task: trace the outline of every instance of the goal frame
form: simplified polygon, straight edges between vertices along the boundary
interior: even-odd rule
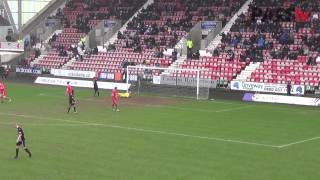
[[[183,71],[196,72],[197,75],[196,76],[197,81],[196,92],[196,99],[199,100],[199,95],[200,77],[200,72],[203,70],[199,69],[195,69],[177,68],[169,68],[171,67],[165,68],[161,67],[149,66],[141,66],[137,65],[139,66],[127,66],[126,71],[126,77],[127,93],[129,90],[129,75],[130,69],[141,69],[158,70],[168,70],[169,72],[172,71]]]

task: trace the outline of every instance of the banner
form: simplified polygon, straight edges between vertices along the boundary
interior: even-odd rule
[[[261,83],[251,82],[235,81],[231,81],[231,89],[234,90],[248,91],[259,92],[277,93],[282,94],[287,94],[287,85],[285,84],[279,84]],[[292,85],[291,95],[292,94],[302,95],[305,94],[305,86],[303,85]]]
[[[201,21],[201,29],[204,30],[210,30],[216,28],[217,24],[217,22],[213,21]]]
[[[42,74],[42,73],[41,69],[33,68],[23,68],[17,67],[16,69],[16,73],[22,73],[31,74],[38,75]]]
[[[92,71],[84,71],[72,70],[56,69],[51,69],[51,74],[55,76],[67,77],[82,78],[86,78],[91,79],[95,77],[96,77],[96,72]]]
[[[3,51],[24,51],[24,43],[22,42],[0,42],[0,50]]]
[[[114,80],[115,75],[113,74],[115,73],[111,73],[101,72],[99,74],[99,79],[106,80]]]
[[[292,96],[277,95],[265,94],[259,94],[245,93],[244,98],[243,96],[243,101],[256,102],[278,103],[285,104],[297,105],[314,106],[319,106],[320,104],[319,98],[304,97]]]
[[[138,76],[136,75],[131,75],[133,74],[129,75],[128,80],[131,81],[137,81],[138,80]]]
[[[35,81],[36,84],[56,85],[61,86],[66,86],[68,81],[69,83],[70,81],[70,85],[76,87],[82,87],[89,88],[93,88],[93,81],[81,80],[68,79],[56,78],[42,77],[38,77]],[[120,83],[104,82],[98,81],[98,87],[101,89],[114,89],[114,87],[117,87],[119,91],[120,90],[124,90],[126,91],[129,87],[130,89],[131,84],[128,84],[128,87],[126,83]]]
[[[104,27],[107,28],[111,28],[115,26],[116,25],[116,21],[112,20],[104,20]]]
[[[153,76],[153,84],[162,84],[160,83],[161,81],[161,77],[159,76]]]
[[[107,78],[107,73],[100,72],[99,76],[99,80],[100,79],[106,80]]]
[[[45,26],[48,27],[53,27],[57,25],[60,21],[59,19],[47,19],[45,22]]]

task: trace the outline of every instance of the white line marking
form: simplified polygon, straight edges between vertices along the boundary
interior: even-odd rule
[[[144,132],[158,134],[169,135],[185,137],[193,138],[210,140],[215,141],[225,142],[241,144],[251,145],[263,147],[274,148],[279,148],[279,146],[275,145],[264,144],[260,143],[250,142],[245,141],[228,139],[212,137],[193,135],[185,134],[166,131],[153,130],[147,129],[138,128],[122,126],[109,124],[92,123],[83,121],[79,121],[63,119],[53,118],[38,117],[38,116],[25,115],[9,113],[0,113],[0,115],[2,115],[18,117],[32,118],[45,120],[59,121],[77,123],[95,126],[99,126],[109,128],[113,128],[122,129],[140,132]]]
[[[316,140],[320,139],[320,137],[314,137],[312,138],[311,138],[303,140],[290,143],[278,146],[280,147],[278,148],[283,148],[299,144],[307,142]]]
[[[51,124],[45,123],[47,124],[41,123],[28,123],[23,126],[52,126],[67,127],[72,126],[70,127],[77,126],[75,127],[82,126],[90,126],[90,124],[85,124],[75,123],[71,124],[67,123],[59,123]],[[16,123],[8,122],[9,123],[1,122],[0,121],[0,125],[5,125],[12,126],[14,127]]]

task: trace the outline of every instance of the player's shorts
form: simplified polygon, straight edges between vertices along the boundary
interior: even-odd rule
[[[74,105],[75,104],[73,100],[72,96],[69,96],[69,105]]]
[[[117,105],[118,101],[117,98],[112,98],[112,105]]]
[[[25,141],[18,141],[17,143],[16,141],[16,146],[20,146],[19,147],[21,146],[26,147],[25,145]]]

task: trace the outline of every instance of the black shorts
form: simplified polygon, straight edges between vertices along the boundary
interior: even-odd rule
[[[20,146],[23,145],[21,146],[26,147],[25,142],[26,141],[18,141],[17,143],[16,141],[16,146]]]
[[[94,91],[98,91],[98,87],[94,87]]]
[[[74,105],[75,104],[73,100],[72,96],[69,96],[69,105]]]

